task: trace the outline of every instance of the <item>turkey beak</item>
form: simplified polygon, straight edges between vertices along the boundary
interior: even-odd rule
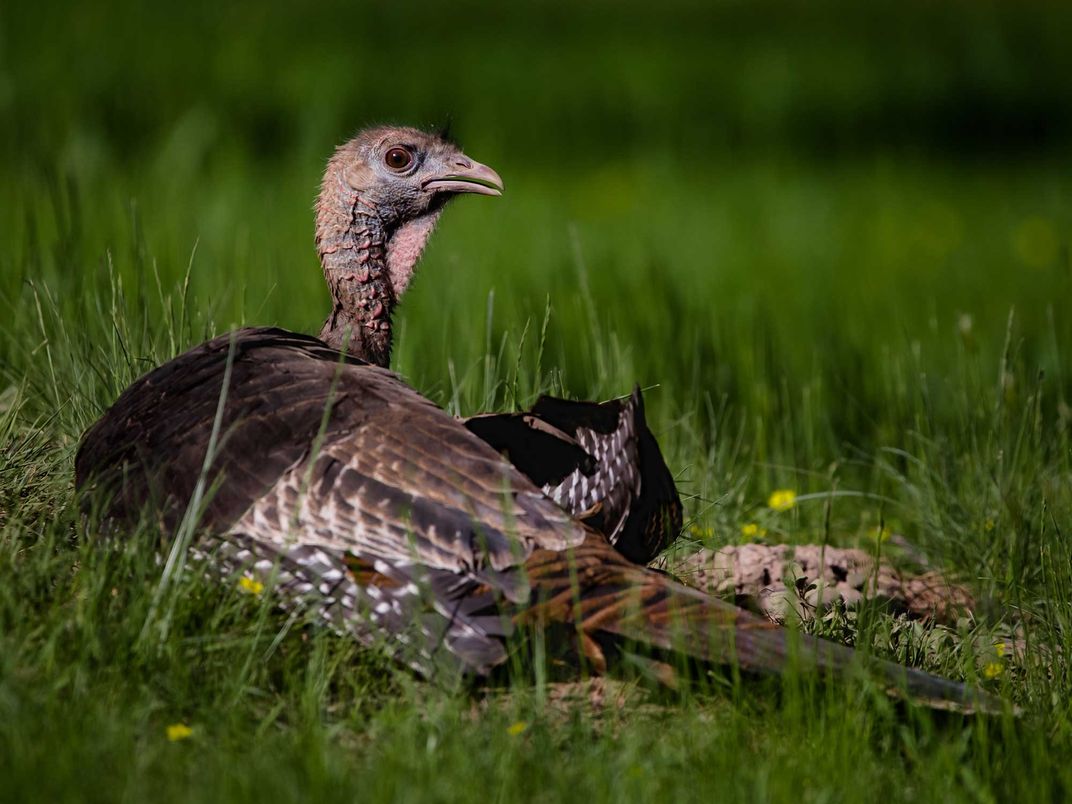
[[[422,186],[428,192],[472,193],[493,196],[501,196],[503,189],[502,179],[492,168],[459,154],[452,159],[450,165],[442,174],[426,180]]]

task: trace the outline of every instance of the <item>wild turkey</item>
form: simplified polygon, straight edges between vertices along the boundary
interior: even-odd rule
[[[759,670],[779,670],[787,661],[791,639],[787,631],[627,560],[596,530],[569,515],[493,448],[385,369],[391,350],[391,313],[448,198],[466,192],[499,195],[500,177],[440,138],[409,128],[375,128],[341,146],[327,166],[317,206],[317,246],[335,305],[318,339],[271,328],[243,329],[201,344],[136,381],[86,434],[76,459],[76,485],[118,533],[149,513],[166,533],[196,533],[192,550],[224,578],[250,575],[268,584],[283,606],[308,606],[367,645],[379,645],[426,676],[448,671],[485,674],[508,658],[504,639],[518,623],[565,624],[595,668],[605,665],[604,646],[625,641]],[[874,662],[874,672],[920,698],[989,705],[987,697],[956,683],[885,662]],[[801,636],[798,654],[811,665],[842,671],[854,660],[852,649]]]

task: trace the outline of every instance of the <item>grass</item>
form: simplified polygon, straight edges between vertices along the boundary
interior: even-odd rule
[[[549,3],[519,6],[516,18],[477,4],[425,9],[322,7],[317,21],[297,7],[149,11],[143,5],[6,7],[0,13],[0,633],[0,799],[15,801],[326,800],[741,800],[856,801],[882,789],[891,800],[1045,800],[1068,796],[1072,742],[1069,677],[1072,501],[1072,324],[1064,301],[1072,297],[1069,54],[1059,34],[1070,13],[1058,4],[929,4],[695,5],[678,1],[618,15]],[[327,305],[311,243],[311,202],[325,155],[353,127],[384,118],[434,124],[453,111],[467,150],[505,176],[504,199],[463,199],[448,211],[401,311],[395,367],[423,392],[459,414],[524,405],[545,390],[598,399],[646,386],[651,420],[688,504],[681,549],[743,541],[742,526],[756,522],[772,541],[875,545],[875,527],[890,527],[980,596],[975,619],[947,632],[923,632],[866,609],[857,621],[816,626],[912,663],[987,685],[1024,708],[1022,718],[962,718],[896,705],[861,684],[755,681],[719,673],[675,694],[620,677],[604,687],[545,685],[536,668],[521,666],[493,691],[428,686],[347,641],[275,612],[265,597],[183,576],[151,611],[161,577],[150,531],[110,545],[78,513],[70,479],[78,436],[132,379],[191,344],[241,323],[270,323],[315,331]],[[776,488],[814,496],[779,514],[766,505]],[[990,643],[1014,634],[1025,655],[996,657]],[[171,743],[165,728],[182,722],[191,736]],[[1001,673],[985,680],[980,668],[998,659]]]

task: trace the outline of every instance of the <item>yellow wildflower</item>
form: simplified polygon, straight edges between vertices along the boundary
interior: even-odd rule
[[[187,739],[192,735],[193,731],[190,727],[185,724],[180,722],[166,726],[166,736],[169,741],[175,742]]]
[[[689,529],[690,534],[696,538],[701,540],[710,539],[714,537],[714,531],[713,527],[702,528],[697,524],[692,524]]]
[[[988,662],[983,668],[983,674],[986,679],[995,679],[1003,673],[1004,667],[1002,663],[998,662]]]
[[[880,542],[888,541],[891,536],[891,532],[889,528],[884,526],[883,527],[875,526],[868,531],[870,537],[874,540]]]
[[[774,510],[779,512],[791,509],[795,506],[797,497],[796,492],[790,489],[777,489],[771,493],[768,502],[769,507]]]
[[[528,723],[523,721],[518,721],[508,726],[507,731],[508,735],[513,736],[518,736],[528,729]]]
[[[761,538],[767,535],[767,531],[765,528],[761,528],[757,523],[748,523],[741,526],[741,535],[747,538]]]
[[[249,577],[243,576],[238,581],[239,588],[253,595],[259,595],[263,592],[264,586],[261,582]]]
[[[1007,647],[1005,641],[997,641],[994,645],[995,650],[998,657],[1004,657],[1007,652]]]
[[[984,523],[983,528],[984,526],[984,531],[989,532],[993,530],[995,526],[995,521],[991,518],[987,518]]]

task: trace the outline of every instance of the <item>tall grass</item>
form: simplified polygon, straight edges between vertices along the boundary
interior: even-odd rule
[[[1072,503],[1070,257],[1068,50],[1060,37],[1063,6],[902,4],[864,12],[834,2],[790,10],[765,4],[633,6],[630,19],[548,3],[521,6],[517,21],[477,5],[416,11],[398,36],[398,8],[321,7],[315,30],[302,33],[306,10],[186,7],[164,14],[117,2],[112,13],[47,5],[0,9],[0,460],[0,800],[469,800],[473,799],[859,800],[1058,798],[1069,790],[1069,679]],[[195,342],[247,322],[315,331],[327,306],[311,243],[311,204],[324,156],[353,126],[385,117],[435,123],[453,110],[467,150],[505,176],[504,199],[462,199],[449,209],[400,312],[395,366],[416,388],[456,413],[523,407],[544,391],[601,399],[645,386],[650,418],[687,502],[680,551],[747,540],[741,526],[755,524],[767,540],[858,545],[911,561],[877,536],[882,525],[978,594],[975,618],[945,632],[920,629],[874,611],[814,626],[918,665],[989,686],[1025,708],[1021,719],[944,716],[893,703],[864,684],[758,681],[718,672],[675,694],[623,674],[608,683],[552,684],[525,662],[491,690],[426,686],[371,652],[274,609],[266,598],[185,573],[167,589],[168,630],[146,629],[162,576],[152,528],[114,544],[78,513],[70,479],[77,438],[131,380]],[[775,488],[793,488],[803,499],[791,512],[772,512],[766,499]],[[1018,656],[997,656],[994,641],[1022,644]],[[190,725],[189,739],[168,741],[167,725]]]

